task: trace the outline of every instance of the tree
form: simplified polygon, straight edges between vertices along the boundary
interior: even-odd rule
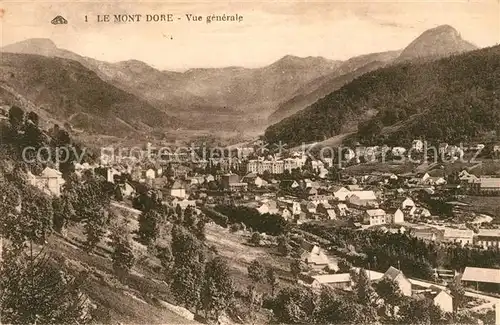
[[[265,278],[266,273],[265,268],[258,260],[253,260],[249,266],[248,267],[248,275],[250,279],[251,279],[254,286],[259,283],[263,282]]]
[[[32,122],[34,125],[38,127],[39,123],[39,117],[35,112],[31,111],[27,114],[27,120]]]
[[[11,127],[15,130],[19,130],[24,120],[24,111],[20,108],[19,107],[14,105],[10,108],[9,113],[9,122]]]
[[[139,228],[138,233],[140,240],[143,244],[148,245],[155,242],[159,235],[160,234],[161,226],[164,220],[164,216],[162,216],[156,209],[152,209],[145,212],[142,212],[138,219],[139,224]]]
[[[106,233],[110,218],[109,217],[109,212],[101,208],[100,210],[89,210],[86,218],[84,221],[84,233],[86,236],[85,248],[88,252],[92,252],[97,245],[103,238]]]
[[[32,250],[28,253],[18,248],[7,248],[4,244],[0,273],[0,310],[2,317],[2,322],[12,324],[87,324],[91,322],[91,304],[85,294],[80,290],[80,285],[86,280],[83,274],[73,278],[57,267],[61,265],[43,251],[35,255]]]
[[[344,258],[339,258],[338,263],[338,268],[339,268],[338,272],[341,273],[349,273],[351,270],[353,266],[352,263],[351,263]]]
[[[464,288],[458,279],[455,279],[449,283],[448,286],[450,293],[453,298],[453,308],[454,312],[457,312],[458,308],[462,307],[465,301],[465,290]]]
[[[405,324],[419,324],[426,325],[442,323],[443,314],[439,307],[435,305],[431,299],[407,299],[405,303],[401,307],[398,314],[401,316],[401,322]]]
[[[171,289],[175,298],[186,307],[198,306],[200,299],[200,291],[203,285],[204,269],[205,255],[202,244],[190,232],[180,225],[175,225],[172,229],[172,253],[174,261],[174,268],[172,275]]]
[[[113,269],[115,273],[120,280],[123,280],[133,266],[135,261],[135,259],[128,235],[127,230],[124,226],[120,226],[115,228],[112,235],[112,242],[113,252],[111,255],[113,263]]]
[[[65,194],[59,198],[53,198],[53,227],[56,232],[62,233],[68,222],[70,220],[74,217],[75,212],[71,202],[69,198]]]
[[[288,256],[291,253],[292,249],[291,245],[289,244],[289,240],[287,236],[283,235],[280,235],[277,239],[277,248],[279,253],[284,256]]]
[[[157,246],[156,249],[157,253],[157,257],[160,261],[165,277],[167,281],[170,281],[174,263],[174,259],[170,249],[168,246]]]
[[[251,237],[249,242],[256,246],[259,246],[261,242],[262,238],[262,235],[258,232],[254,232]]]
[[[274,296],[276,289],[279,284],[279,279],[275,272],[273,268],[269,267],[266,272],[266,277],[267,281],[271,286],[271,295]]]
[[[205,241],[206,238],[205,231],[206,222],[204,218],[198,218],[194,231],[195,236],[201,241]]]
[[[360,269],[358,274],[356,276],[352,277],[354,281],[354,286],[353,291],[359,303],[365,306],[369,306],[372,304],[375,294],[375,292],[371,285],[367,272],[363,269]]]
[[[208,314],[213,313],[217,322],[219,319],[220,313],[228,308],[233,300],[234,294],[234,284],[231,278],[229,267],[226,261],[220,257],[216,257],[207,263],[205,270],[204,284],[201,293],[201,302],[207,318]]]
[[[391,279],[385,277],[377,283],[376,282],[375,290],[378,295],[382,298],[387,306],[392,308],[391,312],[391,316],[394,317],[396,313],[396,306],[402,302],[403,296],[401,291],[399,287],[396,282]]]
[[[298,259],[294,259],[290,264],[290,270],[295,280],[298,280],[298,278],[303,269],[302,266],[302,262]]]
[[[315,313],[317,296],[308,288],[296,286],[292,287],[287,287],[281,290],[280,291],[274,300],[273,306],[274,322],[284,324],[303,324],[314,323],[313,316]]]
[[[17,225],[15,230],[16,234],[21,235],[20,240],[24,241],[28,240],[40,244],[44,243],[52,231],[53,213],[53,209],[51,199],[45,194],[32,187],[27,186],[22,188],[22,201],[20,213],[11,219],[10,222],[15,222]]]

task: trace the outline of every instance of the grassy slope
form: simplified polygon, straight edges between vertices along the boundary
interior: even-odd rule
[[[81,249],[85,238],[82,227],[78,225],[69,227],[66,238],[53,236],[49,243],[49,250],[56,254],[64,256],[73,269],[88,270],[91,276],[85,286],[85,290],[93,302],[103,307],[98,322],[103,323],[170,324],[191,324],[196,322],[185,318],[159,305],[152,297],[160,299],[171,304],[175,304],[169,289],[162,281],[159,261],[149,256],[144,246],[134,241],[134,254],[136,258],[136,263],[130,274],[122,284],[114,277],[110,255],[111,251],[106,239],[100,243],[94,254],[88,254]],[[243,292],[251,282],[247,275],[247,267],[252,260],[257,259],[267,266],[274,268],[281,279],[280,286],[290,285],[289,263],[292,259],[280,256],[276,253],[276,248],[254,247],[246,244],[252,233],[245,232],[231,233],[226,229],[210,224],[206,228],[207,246],[215,246],[219,254],[229,261],[231,268],[231,275],[235,282],[237,290]],[[119,209],[113,208],[114,212],[118,217],[117,221],[127,220],[129,229],[132,233],[138,226],[136,217]],[[257,316],[257,322],[268,322],[269,315],[267,311],[261,310]],[[272,288],[266,283],[258,284],[258,290],[264,294],[269,294]],[[169,226],[162,236],[162,241],[169,242]],[[240,301],[240,305],[246,308],[245,304]]]

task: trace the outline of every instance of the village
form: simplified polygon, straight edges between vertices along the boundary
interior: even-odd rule
[[[133,208],[135,198],[145,193],[169,206],[184,209],[190,206],[200,212],[215,212],[218,206],[243,207],[263,216],[274,215],[295,226],[307,224],[326,229],[345,229],[409,235],[427,242],[486,250],[500,250],[500,231],[499,216],[482,213],[465,208],[468,204],[460,202],[467,197],[494,197],[500,195],[500,177],[493,175],[476,175],[467,168],[445,175],[442,168],[432,169],[428,163],[422,172],[416,172],[395,173],[374,171],[363,174],[348,174],[348,168],[335,168],[333,159],[317,159],[295,152],[282,159],[269,155],[259,156],[252,150],[247,150],[249,156],[242,159],[218,158],[200,162],[169,162],[165,165],[136,162],[134,166],[114,163],[104,156],[100,164],[74,163],[75,173],[81,177],[89,173],[101,176],[114,185],[116,204]],[[478,292],[479,284],[500,286],[500,270],[465,266],[464,271],[434,269],[434,282],[407,277],[400,269],[399,260],[384,273],[367,269],[371,281],[389,278],[397,283],[405,296],[420,295],[428,296],[444,311],[452,311],[452,297],[446,287],[447,282],[458,277],[466,286],[469,298],[482,303],[471,302],[471,308],[491,307],[499,301],[498,294]],[[300,275],[300,284],[314,288],[327,286],[349,291],[352,284],[351,274],[360,268],[340,272],[337,257],[317,242],[304,242],[300,258],[309,268]],[[39,175],[28,174],[29,182],[52,195],[60,195],[64,181],[58,169],[48,167]],[[358,156],[347,157],[355,161],[355,165],[363,166]],[[404,148],[396,148],[396,152],[404,152]]]

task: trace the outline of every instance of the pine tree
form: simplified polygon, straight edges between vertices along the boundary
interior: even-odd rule
[[[217,322],[221,312],[227,309],[233,300],[234,292],[234,284],[231,278],[229,267],[226,261],[219,257],[215,257],[214,259],[207,263],[205,270],[205,275],[203,288],[201,292],[201,302],[207,317],[209,313],[213,313]]]

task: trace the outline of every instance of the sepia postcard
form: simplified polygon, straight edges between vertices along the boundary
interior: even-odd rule
[[[423,324],[500,325],[500,0],[227,1],[53,1],[2,1],[0,9],[0,324],[256,324]]]

